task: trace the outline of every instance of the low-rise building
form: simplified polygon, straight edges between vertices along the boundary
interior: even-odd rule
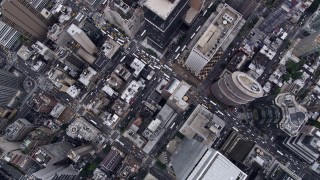
[[[184,124],[179,131],[188,138],[193,139],[200,140],[198,141],[205,143],[203,144],[211,145],[219,136],[220,138],[220,131],[224,128],[225,124],[225,122],[215,114],[213,114],[201,105],[198,105],[192,113]]]

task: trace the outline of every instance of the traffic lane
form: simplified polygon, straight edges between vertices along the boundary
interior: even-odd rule
[[[226,127],[233,128],[231,127],[236,127],[239,131],[239,133],[245,137],[247,139],[254,142],[260,146],[266,149],[273,155],[277,158],[276,159],[284,161],[284,163],[288,163],[289,162],[293,164],[298,164],[296,165],[291,167],[292,170],[297,171],[299,170],[298,167],[302,167],[306,164],[300,162],[298,159],[292,156],[287,157],[285,156],[280,155],[277,151],[279,150],[285,154],[291,154],[288,152],[280,147],[276,147],[272,141],[269,138],[263,137],[256,133],[256,130],[252,130],[248,127],[238,122],[241,121],[235,117],[231,115],[228,118],[227,115],[222,115],[218,113],[215,113],[218,115],[226,121]],[[228,113],[216,106],[213,106],[212,111],[215,112],[219,110],[223,112],[224,114]]]

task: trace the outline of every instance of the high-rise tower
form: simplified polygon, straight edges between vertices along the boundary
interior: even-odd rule
[[[164,49],[166,46],[172,39],[175,31],[178,30],[182,22],[182,15],[185,13],[189,6],[189,0],[156,0],[158,1],[150,0],[146,0],[144,4],[145,10],[145,20],[146,32],[148,41],[158,49]]]
[[[0,70],[0,106],[13,107],[14,107],[24,98],[25,94],[25,92],[22,86],[23,82],[24,79],[20,77],[15,76],[14,74],[3,70]]]
[[[302,56],[307,55],[314,52],[319,51],[320,47],[320,30],[319,30],[314,33],[300,40],[296,45],[292,52],[295,56],[299,57]]]
[[[48,19],[47,19],[39,12],[28,2],[25,0],[3,0],[1,4],[1,15],[0,19],[4,22],[18,31],[25,36],[33,40],[39,40],[41,41],[45,39],[47,34],[48,28],[51,24]]]

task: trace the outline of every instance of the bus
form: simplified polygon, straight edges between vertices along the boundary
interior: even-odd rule
[[[214,105],[216,106],[217,104],[210,100],[209,102]]]
[[[133,55],[137,58],[139,58],[134,52]]]
[[[179,45],[175,51],[176,54],[178,51],[179,51],[180,47]]]
[[[150,68],[154,70],[155,68],[153,66],[149,65]]]
[[[203,15],[204,17],[207,12],[207,10],[205,10],[205,13],[204,11]]]
[[[144,30],[141,34],[140,36],[143,36],[146,32],[146,30]]]
[[[194,34],[189,38],[192,39],[193,39],[196,33],[192,33]]]
[[[142,60],[139,60],[145,64],[147,64],[144,60],[140,59]]]
[[[181,52],[185,50],[186,46],[185,44],[181,50]]]
[[[170,75],[169,77],[168,75],[164,73],[164,76],[168,78],[169,79],[170,79]]]
[[[210,6],[209,4],[208,9],[211,8],[211,7],[213,4],[214,3],[210,3]]]
[[[124,146],[124,144],[120,141],[117,139],[116,140],[120,145]]]
[[[180,55],[180,53],[178,53],[175,58],[175,61]]]
[[[224,116],[224,115],[220,110],[216,111],[220,114]]]
[[[235,127],[233,127],[234,130],[238,132],[240,131]]]
[[[175,124],[175,121],[170,127],[171,130],[174,126]]]
[[[95,125],[97,125],[97,123],[95,121],[91,120],[89,121]]]
[[[159,69],[161,68],[158,66],[154,66],[154,68]]]
[[[100,30],[105,36],[107,34],[104,30],[100,29]]]
[[[198,27],[196,30],[197,33],[201,27],[201,25],[199,26]]]
[[[114,40],[114,38],[110,35],[108,33],[108,37]]]
[[[203,104],[201,104],[202,106],[208,110],[208,107]]]
[[[127,57],[125,56],[123,56],[120,61],[121,62]]]
[[[120,42],[123,44],[125,41],[119,38],[116,40]]]
[[[277,153],[283,156],[284,155],[281,151],[277,150]]]
[[[122,44],[121,42],[117,40],[116,42],[121,46],[123,46],[123,42]]]
[[[165,65],[164,66],[164,67],[171,71],[173,70],[169,67],[170,66]]]
[[[107,1],[108,0],[103,0],[105,1],[101,4],[104,5]]]

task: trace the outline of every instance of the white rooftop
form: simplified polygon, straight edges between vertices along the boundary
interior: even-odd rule
[[[179,107],[184,110],[188,107],[189,103],[187,102],[183,99],[186,94],[191,87],[192,86],[188,84],[184,81],[183,81],[181,82],[180,82],[178,86],[175,90],[173,94],[171,95],[169,99],[172,101],[175,101],[175,104]]]
[[[264,45],[260,51],[260,53],[264,54],[266,56],[271,60],[273,59],[276,53],[277,52],[273,51],[266,46]]]
[[[187,179],[188,180],[201,178],[203,180],[242,180],[246,179],[247,175],[243,172],[236,166],[224,156],[220,153],[219,152],[212,149],[209,149],[204,155]]]
[[[71,86],[67,89],[66,93],[72,97],[73,98],[77,97],[79,95],[80,91],[80,89],[77,89],[77,87],[73,85]]]
[[[168,19],[167,18],[177,5],[180,1],[181,0],[176,0],[172,3],[168,0],[146,0],[144,4],[144,6],[148,8],[150,10],[156,14],[164,20]]]
[[[145,64],[141,61],[138,59],[136,57],[130,65],[130,67],[134,69],[136,71],[132,74],[136,77],[137,77],[145,66]]]
[[[82,33],[82,30],[80,28],[73,24],[71,24],[69,28],[67,30],[68,34],[70,34],[72,36],[73,35]]]
[[[56,118],[58,118],[65,109],[66,107],[60,103],[57,103],[55,107],[54,107],[50,113],[50,115]]]
[[[114,90],[108,85],[105,85],[102,89],[104,92],[110,96],[112,96],[114,94]]]
[[[124,91],[121,96],[121,100],[122,98],[126,103],[130,103],[133,98],[134,98],[140,87],[142,87],[142,85],[138,82],[134,80],[127,86],[127,87]]]
[[[182,81],[180,81],[176,79],[174,79],[174,81],[171,85],[171,86],[167,88],[167,91],[171,94],[174,92],[180,83]]]
[[[87,70],[86,70],[81,74],[79,79],[78,80],[83,84],[87,86],[89,85],[90,81],[90,80],[93,76],[97,74],[97,72],[93,69],[90,67],[88,67]]]
[[[158,128],[162,121],[158,119],[153,120],[148,126],[148,129],[153,132],[156,131],[157,127]]]

